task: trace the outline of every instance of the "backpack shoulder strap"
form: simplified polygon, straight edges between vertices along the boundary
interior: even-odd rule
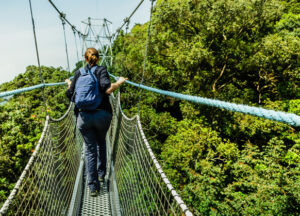
[[[85,75],[86,73],[85,69],[83,67],[79,69],[81,75]]]
[[[93,75],[97,67],[97,65],[93,66],[91,69],[91,73],[92,71]]]
[[[91,70],[88,69],[89,74],[90,74],[96,83],[98,83],[96,76],[94,75],[95,69],[96,71],[97,66],[95,66],[90,69]]]

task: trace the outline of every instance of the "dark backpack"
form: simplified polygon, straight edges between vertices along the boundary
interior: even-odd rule
[[[94,71],[96,70],[97,66],[92,67],[92,69],[88,69],[87,73],[84,68],[80,68],[80,75],[77,80],[75,86],[75,104],[78,109],[87,110],[94,110],[98,108],[102,101],[103,95],[100,91],[99,88],[99,84],[96,77],[95,78]]]

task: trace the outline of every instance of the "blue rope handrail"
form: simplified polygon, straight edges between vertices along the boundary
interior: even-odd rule
[[[288,113],[280,111],[276,111],[263,108],[245,105],[232,103],[223,101],[196,96],[187,95],[169,91],[154,88],[140,84],[135,83],[127,80],[126,83],[139,88],[163,95],[169,96],[175,98],[213,107],[225,109],[231,111],[238,112],[251,115],[260,117],[289,124],[298,127],[300,126],[300,116],[292,113]],[[25,92],[44,87],[63,85],[65,85],[65,82],[59,82],[57,83],[53,83],[41,84],[33,86],[0,93],[0,98]],[[109,73],[110,76],[117,80],[117,77]]]
[[[300,116],[292,113],[288,113],[280,111],[269,110],[264,108],[257,107],[245,105],[232,103],[223,101],[196,96],[187,95],[154,88],[132,82],[128,80],[125,82],[136,87],[160,94],[196,103],[213,107],[222,108],[231,111],[247,114],[264,118],[289,124],[298,127],[300,126]],[[119,78],[111,74],[108,74],[117,80]]]
[[[36,89],[44,87],[57,86],[61,85],[65,85],[67,83],[65,82],[59,82],[57,83],[50,83],[40,84],[32,86],[19,89],[3,92],[0,92],[0,98],[3,98],[9,96],[18,94],[22,93]],[[72,77],[68,78],[70,79],[70,80],[74,78]]]
[[[40,84],[24,88],[14,90],[5,92],[0,92],[0,98],[3,98],[9,96],[18,94],[22,93],[36,89],[43,88],[41,87],[55,86],[67,84],[64,82],[60,82],[58,83],[54,83]]]

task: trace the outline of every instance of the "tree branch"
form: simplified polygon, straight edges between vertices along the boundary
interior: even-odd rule
[[[226,68],[227,63],[225,63],[218,77],[214,82],[212,86],[212,90],[214,94],[216,91],[216,84],[218,81],[222,76],[223,75]],[[226,58],[227,60],[227,57]]]

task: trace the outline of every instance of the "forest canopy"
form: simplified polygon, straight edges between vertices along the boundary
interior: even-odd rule
[[[44,125],[45,117],[45,109],[43,104],[42,89],[38,89],[32,91],[13,96],[8,102],[0,106],[0,207],[4,203],[26,165],[29,158],[34,150],[39,139]],[[65,92],[66,86],[54,87],[45,88],[45,92],[47,104],[47,113],[55,118],[61,116],[67,109],[69,103],[65,96]],[[14,80],[0,85],[0,92],[12,90],[19,88],[27,87],[40,84],[39,69],[35,66],[28,66],[25,73],[18,75]],[[42,75],[46,83],[62,82],[61,81],[68,77],[68,73],[60,68],[46,67],[42,67]]]
[[[295,0],[158,0],[154,9],[151,23],[149,47],[144,79],[144,85],[175,92],[211,98],[270,109],[300,114],[300,3]],[[121,97],[122,107],[127,115],[135,115],[138,110],[138,98],[141,93],[140,113],[144,130],[151,146],[168,177],[191,211],[196,215],[296,215],[300,210],[300,129],[289,125],[260,118],[196,104],[140,90],[125,84],[121,89]],[[40,136],[44,120],[44,110],[41,89],[13,97],[0,108],[0,205],[4,202],[26,164]],[[123,31],[113,43],[114,65],[109,69],[112,74],[128,77],[132,82],[141,83],[148,24],[136,24],[127,35]],[[48,112],[52,117],[58,117],[67,109],[68,103],[65,96],[65,87],[46,88]],[[40,84],[37,66],[29,66],[24,74],[20,74],[13,81],[0,85],[0,92]],[[68,73],[60,68],[42,67],[43,76],[46,82],[59,82],[68,77]]]
[[[200,96],[294,113],[300,115],[300,15],[300,5],[297,1],[263,0],[161,0],[157,2],[152,18],[150,42],[144,84],[161,89],[187,94]],[[299,129],[288,125],[259,118],[195,104],[143,91],[140,113],[145,131],[153,149],[156,153],[172,183],[195,215],[296,215],[300,210],[300,166],[300,138]],[[112,72],[127,77],[138,84],[141,80],[148,23],[141,25],[137,25],[127,34],[121,34],[114,43],[115,60]],[[138,90],[127,85],[122,91],[122,104],[128,115],[133,115],[137,112]]]

